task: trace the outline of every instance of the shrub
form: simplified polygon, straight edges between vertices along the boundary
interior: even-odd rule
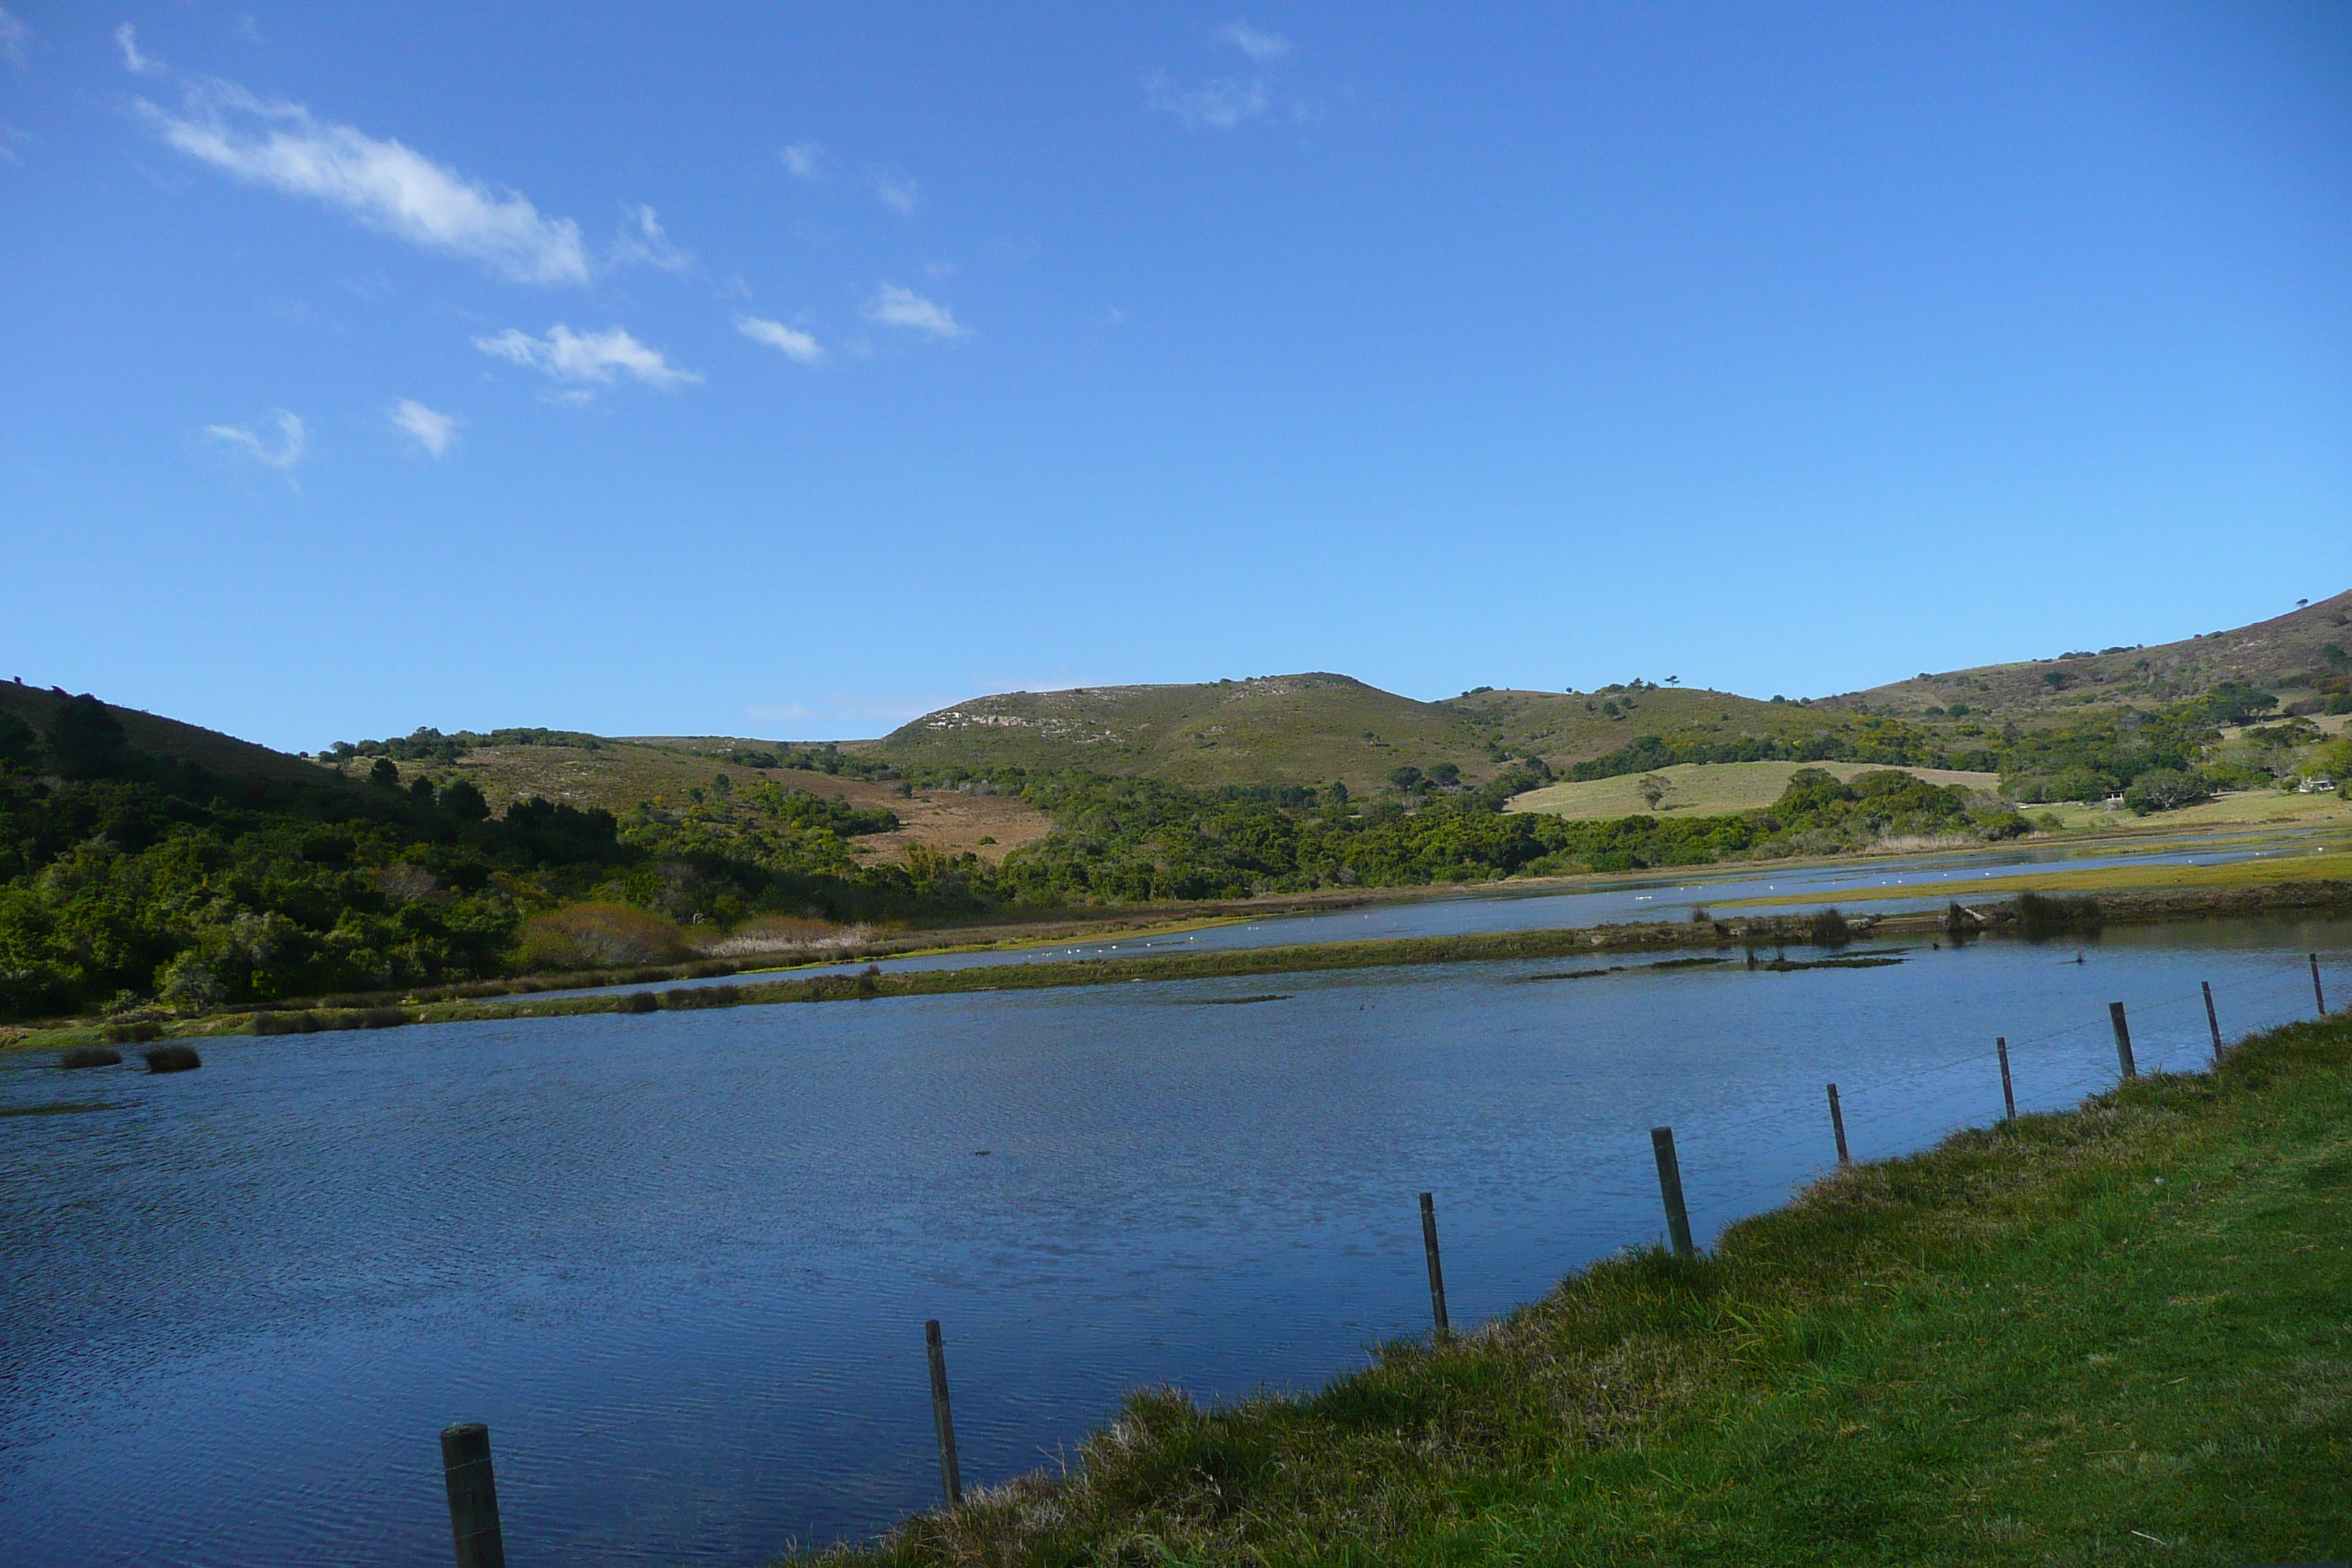
[[[176,1042],[156,1046],[145,1051],[143,1057],[149,1072],[156,1074],[192,1070],[201,1067],[201,1058],[194,1047]]]
[[[315,1032],[321,1026],[319,1015],[309,1011],[289,1013],[265,1012],[256,1014],[251,1029],[257,1035],[306,1034]]]
[[[2103,912],[2096,900],[2089,896],[2069,897],[2021,893],[2012,906],[2023,934],[2031,941],[2073,932],[2095,932],[2103,924]]]
[[[2210,791],[2205,781],[2192,774],[2175,769],[2158,769],[2138,775],[2125,792],[2125,805],[2137,815],[2143,816],[2184,806],[2210,797]]]
[[[122,1059],[120,1052],[107,1046],[82,1046],[68,1048],[61,1053],[57,1065],[62,1069],[76,1069],[119,1065]]]
[[[1844,945],[1851,940],[1851,928],[1840,910],[1832,906],[1820,911],[1811,917],[1808,924],[1808,935],[1812,945],[1819,947],[1833,947]]]
[[[537,915],[525,923],[519,937],[519,955],[525,967],[541,971],[579,970],[608,965],[640,965],[678,962],[691,952],[683,933],[675,923],[656,914],[625,904],[582,904]]]
[[[104,1026],[100,1037],[106,1041],[118,1044],[151,1041],[161,1037],[161,1025],[150,1020],[114,1022]]]
[[[636,991],[619,998],[614,1011],[625,1014],[646,1014],[656,1011],[661,1005],[658,994],[649,991]]]

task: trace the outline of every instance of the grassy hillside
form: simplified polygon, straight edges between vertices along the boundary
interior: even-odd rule
[[[1444,707],[1387,693],[1345,676],[1310,673],[1201,684],[1103,688],[984,697],[923,716],[861,751],[909,768],[1049,771],[1076,768],[1201,786],[1345,780],[1353,788],[1370,788],[1400,765],[1428,767],[1449,760],[1477,779],[1494,772],[1470,719]]]
[[[894,832],[858,836],[849,846],[861,863],[901,863],[913,845],[954,856],[971,851],[993,863],[1012,849],[1043,837],[1051,826],[1045,812],[1008,795],[974,795],[946,787],[919,786],[905,795],[895,784],[795,767],[745,766],[744,756],[772,757],[782,749],[776,742],[710,737],[613,740],[583,736],[580,743],[490,745],[471,748],[454,759],[399,762],[404,783],[420,775],[441,784],[458,777],[476,783],[495,812],[532,795],[583,809],[602,808],[620,815],[656,802],[676,806],[711,794],[717,778],[725,777],[731,791],[762,779],[862,809],[891,811],[902,823]],[[371,759],[355,757],[341,764],[350,773],[363,778]]]
[[[121,724],[127,743],[140,752],[194,764],[226,779],[299,784],[320,782],[320,771],[305,760],[213,731],[139,710],[108,704],[107,710]],[[39,733],[47,733],[69,698],[63,691],[13,683],[0,683],[0,715],[12,716]]]
[[[1658,687],[1576,694],[1489,689],[1431,703],[1389,693],[1344,676],[1316,673],[1204,684],[1107,688],[984,697],[919,718],[881,741],[845,748],[911,769],[962,768],[980,774],[1012,767],[1038,771],[1080,768],[1198,786],[1344,782],[1358,794],[1381,785],[1396,767],[1454,764],[1474,784],[1496,776],[1513,757],[1538,756],[1555,768],[1614,750],[1638,735],[1658,735],[1675,742],[1765,737],[1794,739],[1845,730],[1853,717],[1720,693]]]
[[[835,1564],[1466,1563],[2191,1564],[2205,1568],[2343,1558],[2352,1542],[2352,1334],[2343,1310],[2352,1281],[2352,1018],[2285,1028],[2240,1045],[2216,1076],[2142,1079],[2072,1111],[1958,1134],[1930,1152],[1826,1176],[1785,1209],[1738,1224],[1697,1260],[1646,1250],[1606,1260],[1531,1305],[1445,1342],[1400,1342],[1310,1396],[1263,1395],[1209,1410],[1175,1390],[1143,1392],[1058,1475],[1033,1474],[904,1525],[878,1546],[824,1553]]]
[[[1653,812],[1660,816],[1679,812],[1698,815],[1741,811],[1769,806],[1780,798],[1793,774],[1807,765],[1820,768],[1844,781],[1877,769],[1875,763],[1761,762],[1716,764],[1677,764],[1646,774],[1557,784],[1516,796],[1504,807],[1507,811],[1535,811],[1571,819],[1601,820]],[[1998,774],[1915,767],[1901,770],[1928,782],[1988,794],[1998,793]],[[1652,776],[1666,787],[1654,808],[1639,792],[1639,785]]]
[[[1911,714],[1959,702],[2011,717],[2134,701],[2145,705],[2203,696],[2227,681],[2259,688],[2280,696],[2283,709],[2320,701],[2322,688],[2352,671],[2352,591],[2277,617],[2242,627],[2156,646],[2069,650],[2046,658],[1919,677],[1822,700],[1825,707],[1859,707]]]

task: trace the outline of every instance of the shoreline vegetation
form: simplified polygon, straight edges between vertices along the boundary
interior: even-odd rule
[[[2232,1565],[2341,1557],[2352,1532],[2352,1336],[2341,1310],[2352,1283],[2352,1016],[2249,1037],[2211,1072],[2138,1078],[2071,1110],[1958,1132],[1923,1153],[1837,1170],[1779,1209],[1736,1223],[1696,1258],[1642,1247],[1593,1264],[1540,1300],[1445,1341],[1417,1337],[1374,1346],[1371,1364],[1308,1393],[1273,1393],[1205,1407],[1179,1388],[1143,1389],[1064,1467],[970,1492],[963,1506],[911,1518],[881,1538],[782,1560],[829,1568],[1384,1563],[1759,1563]]]
[[[1832,907],[1818,912],[1343,942],[884,973],[878,970],[651,990],[640,988],[679,978],[717,979],[742,972],[721,963],[570,976],[577,988],[604,987],[597,994],[538,997],[488,994],[331,999],[320,1005],[226,1013],[165,1023],[81,1024],[21,1033],[0,1048],[20,1050],[155,1039],[327,1032],[409,1026],[851,1001],[1440,964],[1706,950],[1717,958],[1761,969],[1860,967],[1891,960],[1880,952],[1843,952],[1853,941],[2004,939],[2034,941],[2093,933],[2106,927],[2189,920],[2352,914],[2352,880],[2281,881],[2232,889],[2164,889],[2095,897],[2021,893],[2004,902],[1948,903],[1946,910],[1847,917]],[[1821,951],[1811,962],[1789,962],[1790,947]]]

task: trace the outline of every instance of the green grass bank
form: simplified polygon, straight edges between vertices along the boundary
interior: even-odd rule
[[[905,1524],[878,1544],[795,1560],[830,1564],[2243,1564],[2352,1558],[2352,1017],[2284,1028],[2242,1042],[2216,1075],[2145,1078],[2072,1110],[1956,1135],[1928,1152],[1835,1173],[1778,1211],[1736,1225],[1699,1260],[1643,1251],[1602,1262],[1536,1303],[1443,1345],[1401,1342],[1318,1393],[1203,1410],[1175,1391],[1143,1392],[1083,1447],[1066,1477],[1031,1476]]]

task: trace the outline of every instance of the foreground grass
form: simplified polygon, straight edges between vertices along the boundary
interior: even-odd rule
[[[2241,1045],[2219,1076],[2147,1078],[2069,1112],[1957,1135],[1928,1153],[1836,1173],[1781,1210],[1738,1225],[1696,1262],[1648,1252],[1605,1261],[1535,1304],[1444,1346],[1401,1342],[1311,1397],[1258,1399],[1207,1412],[1175,1392],[1139,1394],[1065,1480],[1029,1477],[903,1526],[876,1547],[824,1552],[824,1564],[1419,1563],[2239,1564],[2352,1556],[2352,1019],[2282,1028]]]

